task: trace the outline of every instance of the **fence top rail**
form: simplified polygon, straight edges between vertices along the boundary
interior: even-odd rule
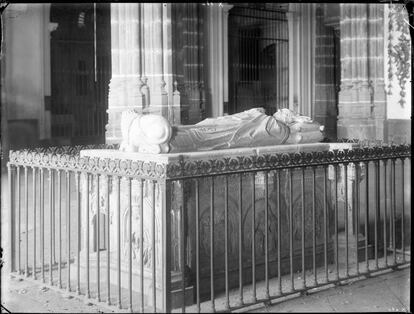
[[[114,151],[115,145],[95,145],[68,147],[53,147],[29,150],[10,151],[9,167],[15,167],[19,166],[36,168],[89,173],[124,177],[171,180],[250,172],[266,171],[290,168],[325,166],[344,164],[393,160],[411,158],[411,144],[393,145],[369,146],[360,141],[348,141],[352,148],[336,149],[334,144],[334,149],[325,151],[266,153],[255,155],[232,155],[202,159],[184,159],[183,155],[177,154],[177,158],[170,160],[166,158],[123,159],[113,158],[97,157],[80,156],[80,151],[86,149],[108,149]]]

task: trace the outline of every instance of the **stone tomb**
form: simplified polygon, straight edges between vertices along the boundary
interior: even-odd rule
[[[144,286],[145,306],[152,307],[152,249],[153,197],[155,201],[155,239],[157,306],[161,308],[163,279],[162,270],[165,266],[162,261],[162,204],[169,204],[171,216],[171,275],[173,295],[173,308],[181,304],[181,270],[185,264],[186,303],[191,304],[195,301],[196,247],[196,215],[195,178],[170,181],[170,193],[164,194],[160,184],[143,179],[143,224]],[[120,245],[121,287],[129,288],[129,247],[132,240],[132,285],[134,296],[140,296],[140,232],[141,180],[131,180],[132,237],[129,236],[129,202],[128,180],[121,178],[119,195],[116,179],[112,178],[109,186],[106,176],[101,175],[99,183],[99,199],[97,199],[96,176],[90,176],[88,189],[85,176],[81,176],[82,196],[82,221],[89,221],[90,281],[96,282],[96,222],[97,204],[100,210],[100,270],[101,290],[106,289],[107,267],[107,224],[109,219],[110,280],[112,284],[117,283],[118,251],[118,233],[117,198],[120,194]],[[302,208],[302,171],[295,168],[292,172],[292,195],[290,191],[288,170],[279,170],[281,238],[278,242],[277,217],[278,192],[277,187],[277,171],[268,172],[268,241],[269,277],[277,276],[277,249],[280,244],[281,264],[281,274],[290,273],[289,207],[292,200],[293,244],[293,271],[301,270]],[[251,283],[252,253],[252,198],[253,177],[251,173],[227,175],[228,185],[228,220],[229,288],[236,288],[239,284],[239,230],[240,216],[242,221],[243,265],[243,280],[245,284]],[[160,154],[130,153],[111,150],[83,150],[81,156],[131,160],[144,162],[151,161],[165,166],[181,161],[222,159],[267,154],[324,151],[335,149],[352,149],[352,144],[314,143],[271,146],[251,148],[240,148],[202,152]],[[324,186],[324,169],[320,167],[316,169],[315,194],[316,257],[317,267],[324,264],[325,223],[324,218],[324,189],[326,188],[326,217],[329,225],[327,242],[328,262],[334,262],[334,251],[332,235],[334,231],[333,193],[333,173],[331,167],[327,172],[326,187]],[[200,273],[200,294],[202,299],[208,299],[210,292],[210,227],[211,177],[199,177]],[[214,176],[214,256],[215,294],[225,290],[224,274],[225,262],[224,238],[225,234],[224,195],[225,175]],[[264,279],[265,247],[265,172],[257,172],[254,179],[255,191],[255,208],[256,280]],[[313,227],[312,207],[313,195],[313,182],[312,169],[305,169],[305,268],[312,269]],[[85,278],[86,244],[85,239],[81,249],[81,278]],[[185,235],[183,240],[181,230],[181,207],[184,214]],[[82,224],[82,240],[86,238],[86,225]],[[109,191],[109,216],[107,212],[106,196]],[[86,216],[87,198],[89,198],[89,220]],[[241,214],[239,208],[240,179],[241,183]],[[184,243],[184,264],[181,258],[182,243]],[[113,297],[117,291],[111,291]],[[344,198],[338,194],[338,199]]]

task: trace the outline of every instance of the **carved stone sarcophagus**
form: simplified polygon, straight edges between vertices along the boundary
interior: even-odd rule
[[[294,272],[302,267],[302,231],[304,230],[305,269],[312,268],[313,237],[315,237],[315,252],[317,266],[323,265],[325,244],[328,262],[333,262],[333,213],[332,170],[328,166],[286,169],[262,166],[263,160],[274,154],[324,152],[334,149],[352,148],[352,144],[339,144],[317,143],[230,149],[205,152],[159,154],[122,152],[111,150],[83,150],[80,156],[107,158],[116,162],[125,162],[125,176],[101,174],[98,183],[96,176],[82,177],[82,187],[83,221],[88,221],[90,226],[82,225],[83,242],[81,256],[81,270],[85,272],[86,248],[89,240],[89,258],[90,280],[96,280],[96,255],[98,229],[100,240],[100,278],[106,278],[109,252],[110,280],[115,283],[118,279],[118,265],[120,266],[121,286],[128,288],[131,273],[133,293],[141,293],[141,258],[142,254],[144,300],[145,306],[151,306],[154,270],[155,268],[156,299],[161,300],[167,266],[171,271],[172,306],[179,306],[181,301],[182,273],[185,272],[186,303],[193,303],[196,293],[195,277],[197,266],[197,248],[199,252],[200,294],[202,298],[210,296],[211,239],[213,239],[214,286],[216,294],[225,289],[225,239],[227,234],[229,287],[238,287],[241,255],[244,284],[252,281],[252,243],[254,235],[256,280],[263,279],[267,241],[269,277],[277,276],[279,254],[281,274],[289,273],[292,247],[292,268]],[[166,260],[163,252],[166,239],[169,244],[170,259]],[[169,227],[165,228],[166,218],[164,211],[168,212]],[[99,207],[100,223],[96,222]],[[155,267],[153,263],[155,247]]]

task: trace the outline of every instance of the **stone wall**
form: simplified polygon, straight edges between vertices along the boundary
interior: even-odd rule
[[[8,136],[10,145],[14,149],[35,145],[41,140],[50,138],[50,111],[47,107],[47,95],[50,95],[50,44],[48,27],[49,23],[49,4],[10,4],[3,13],[2,18],[3,22],[4,40],[2,44],[4,62],[1,69],[2,83],[2,108],[5,107],[2,113],[5,117],[1,124],[11,121],[10,128],[4,136]],[[37,137],[28,136],[29,132]]]
[[[384,139],[384,130],[385,108],[386,103],[384,77],[384,54],[383,50],[384,40],[384,6],[379,4],[353,4],[340,4],[341,10],[340,30],[341,38],[341,89],[339,95],[338,138]]]
[[[336,102],[335,77],[337,69],[335,67],[335,53],[340,53],[335,51],[335,43],[334,28],[325,25],[325,17],[322,5],[316,8],[315,47],[315,89],[314,112],[314,119],[325,126],[325,136],[332,139],[336,138],[337,106]]]
[[[392,142],[396,144],[409,143],[411,143],[411,119],[387,119],[386,121],[385,128],[385,132],[387,136],[386,140],[390,143]]]
[[[173,64],[173,74],[174,80],[178,83],[177,87],[181,97],[181,124],[193,124],[198,122],[204,118],[203,116],[205,103],[204,94],[204,11],[204,6],[196,3],[177,3],[171,6],[172,12],[172,18],[173,40],[172,44],[173,48],[172,60]]]

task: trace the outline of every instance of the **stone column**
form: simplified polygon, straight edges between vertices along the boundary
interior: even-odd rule
[[[382,5],[370,4],[340,4],[340,10],[341,18],[340,22],[341,50],[341,90],[339,94],[338,137],[343,138],[376,139],[383,139],[383,123],[385,116],[385,98],[383,62],[383,48],[384,40],[383,29],[384,13]]]
[[[119,143],[121,139],[120,119],[123,110],[133,109],[141,113],[143,106],[143,97],[141,91],[141,66],[140,45],[139,4],[135,3],[113,3],[111,6],[111,49],[112,77],[110,82],[108,100],[108,123],[106,127],[106,143]]]
[[[286,13],[289,27],[289,55],[293,57],[289,59],[289,108],[308,116],[314,116],[313,108],[314,96],[314,78],[315,32],[315,4],[297,4],[289,3],[289,12]]]
[[[160,3],[143,3],[143,10],[144,13],[142,17],[144,34],[143,36],[144,66],[144,74],[147,79],[148,77],[149,99],[145,105],[145,111],[161,115],[168,118],[168,99],[166,89],[166,83],[164,77],[164,22],[164,4]]]
[[[226,51],[227,49],[227,30],[229,10],[234,6],[232,5],[214,3],[210,3],[207,8],[207,15],[206,19],[207,23],[207,31],[209,38],[209,45],[207,53],[209,66],[208,71],[209,82],[211,82],[211,86],[209,86],[208,91],[211,107],[209,114],[213,117],[222,116],[223,114],[223,106],[225,101],[229,101],[225,97],[224,90],[229,89],[225,87],[228,83],[228,78],[224,76],[229,74],[225,70],[228,65],[228,55]]]

